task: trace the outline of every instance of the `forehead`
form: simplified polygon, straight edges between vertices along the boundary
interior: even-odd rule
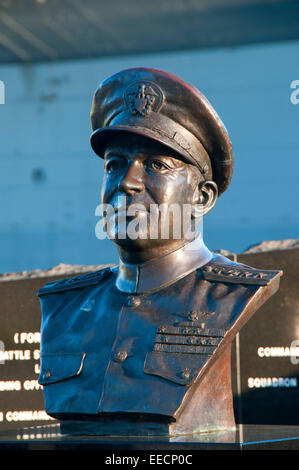
[[[123,154],[130,153],[139,153],[149,155],[161,155],[170,157],[178,160],[187,164],[188,162],[179,153],[155,140],[138,134],[123,132],[115,133],[114,138],[107,142],[105,146],[104,157],[106,157],[110,154],[114,152],[119,152]]]

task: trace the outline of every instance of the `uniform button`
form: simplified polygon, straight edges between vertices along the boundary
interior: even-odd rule
[[[125,361],[128,355],[126,351],[124,350],[120,350],[116,353],[115,354],[113,358],[115,362],[117,362],[121,363]]]
[[[129,297],[127,301],[127,305],[130,307],[136,307],[140,305],[141,303],[141,302],[140,298],[136,297]]]
[[[48,371],[44,374],[44,378],[48,379],[49,377],[50,379],[51,374],[51,373],[52,372]]]
[[[87,311],[85,312],[90,312],[93,308],[95,304],[95,299],[91,299],[87,301],[82,305],[80,310]]]
[[[191,372],[190,369],[183,369],[180,375],[180,377],[184,380],[188,380],[190,377]]]

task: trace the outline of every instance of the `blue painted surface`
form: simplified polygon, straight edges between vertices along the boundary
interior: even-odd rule
[[[97,264],[117,261],[117,251],[110,241],[100,241],[95,237],[94,230],[97,221],[94,212],[99,200],[103,167],[100,159],[93,155],[89,145],[90,126],[89,117],[92,95],[99,82],[111,74],[127,67],[146,66],[167,70],[178,75],[198,87],[212,103],[227,127],[233,143],[235,158],[235,170],[231,186],[220,198],[213,212],[204,219],[204,238],[211,250],[220,248],[239,252],[260,241],[299,238],[298,193],[299,153],[299,106],[291,103],[291,82],[299,78],[299,42],[273,45],[264,45],[218,50],[210,50],[58,63],[0,66],[0,78],[5,84],[5,104],[0,106],[1,171],[0,176],[1,193],[0,208],[0,272],[18,271],[40,268],[44,270],[60,263],[75,264]]]

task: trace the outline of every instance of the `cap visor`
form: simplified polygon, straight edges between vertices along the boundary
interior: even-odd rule
[[[188,162],[193,164],[197,166],[197,162],[193,159],[189,153],[184,151],[175,141],[162,133],[161,134],[154,130],[145,127],[123,126],[109,126],[111,127],[102,128],[95,130],[92,134],[90,138],[91,146],[93,150],[99,157],[104,158],[105,150],[108,144],[115,140],[117,133],[127,133],[144,136],[157,142],[175,151]]]

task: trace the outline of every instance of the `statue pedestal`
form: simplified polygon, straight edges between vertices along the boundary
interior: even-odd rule
[[[17,430],[1,431],[0,436],[0,451],[5,450],[96,450],[101,452],[105,458],[114,458],[126,455],[139,456],[140,462],[149,463],[148,459],[163,458],[163,455],[191,455],[194,464],[198,451],[211,450],[299,450],[299,426],[249,425],[238,425],[236,430],[195,434],[175,437],[136,437],[94,436],[69,436],[61,435],[57,423],[53,425],[30,427]]]

